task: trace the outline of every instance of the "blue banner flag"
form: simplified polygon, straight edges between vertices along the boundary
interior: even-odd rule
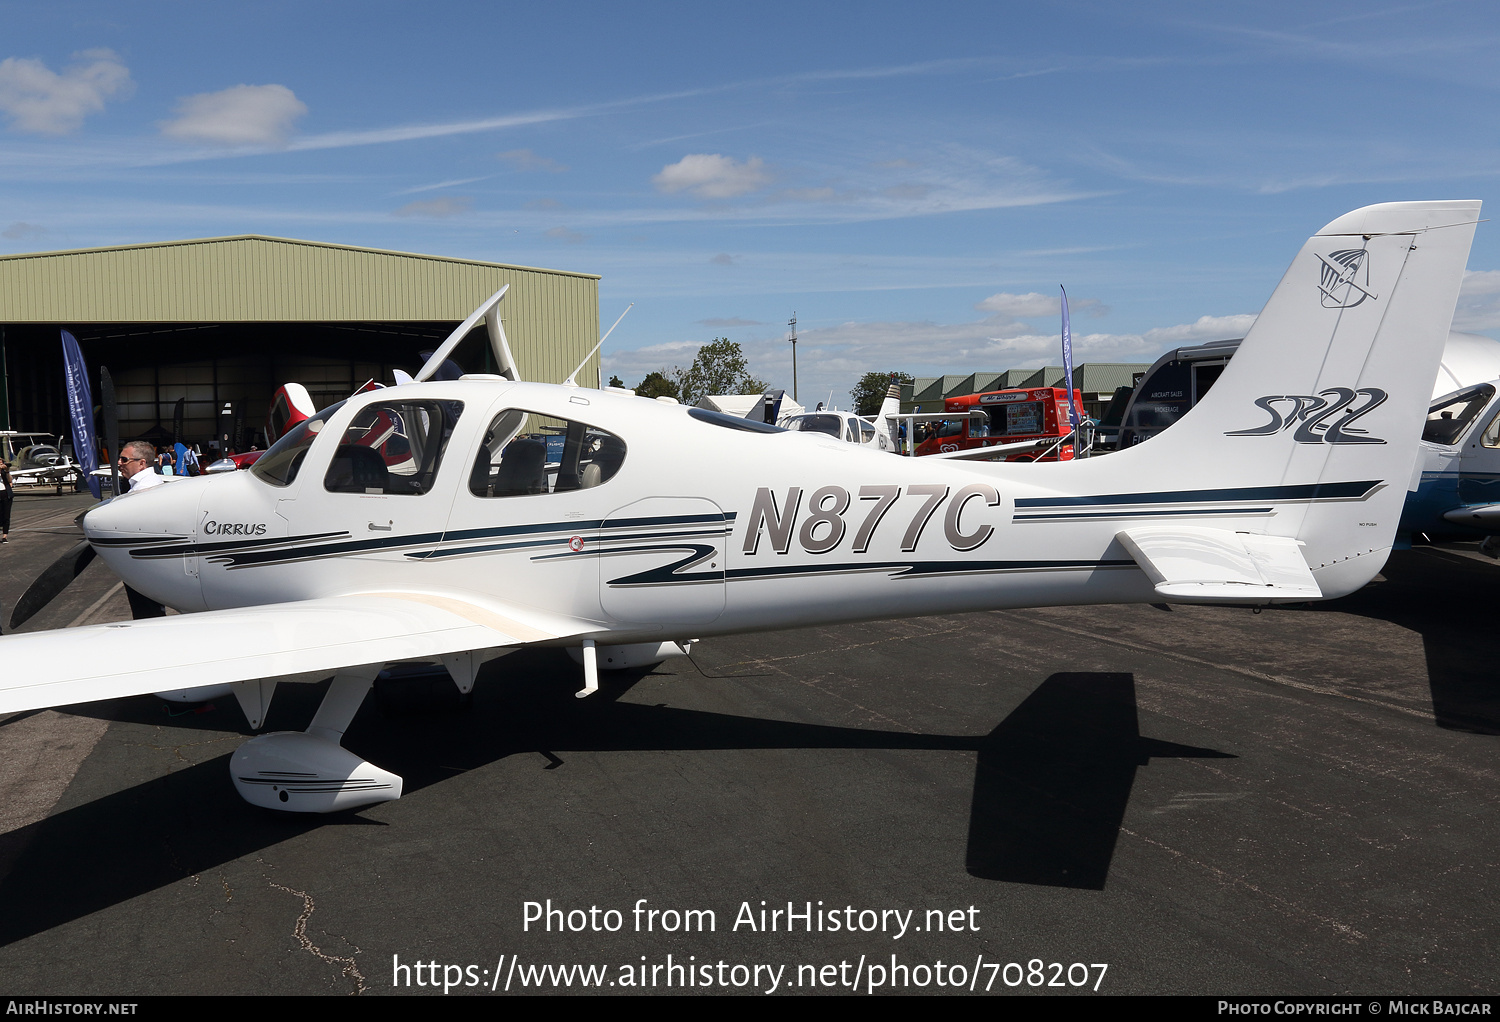
[[[68,331],[62,330],[61,335],[65,364],[66,382],[70,416],[73,428],[73,444],[75,455],[90,491],[96,499],[101,497],[100,479],[91,474],[98,466],[97,444],[93,426],[92,396],[87,370],[79,344]]]
[[[1060,286],[1061,294],[1061,328],[1063,357],[1065,372],[1065,383],[1068,397],[1070,422],[1074,429],[1078,427],[1080,420],[1080,414],[1076,404],[1073,383],[1073,360],[1068,305],[1065,288]]]

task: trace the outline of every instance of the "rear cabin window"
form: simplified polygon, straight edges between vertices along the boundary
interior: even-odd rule
[[[520,496],[591,488],[607,482],[620,470],[627,450],[623,440],[613,434],[578,421],[561,421],[523,410],[508,409],[499,413],[492,421],[477,452],[470,476],[470,492],[481,498]]]

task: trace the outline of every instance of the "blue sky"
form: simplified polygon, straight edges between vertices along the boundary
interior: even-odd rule
[[[800,396],[840,401],[865,370],[964,373],[1058,362],[1056,286],[1068,285],[1079,361],[1148,361],[1168,346],[1242,334],[1306,236],[1342,212],[1371,202],[1423,198],[1499,198],[1500,7],[1480,2],[879,4],[59,3],[0,4],[0,252],[22,252],[253,232],[599,273],[602,322],[637,304],[606,345],[606,367],[633,385],[648,370],[688,364],[697,345],[721,335],[742,343],[758,376],[791,387],[786,320],[797,313]],[[1500,329],[1500,231],[1481,225],[1455,326],[1487,333]]]

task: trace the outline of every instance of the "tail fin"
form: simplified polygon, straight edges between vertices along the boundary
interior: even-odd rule
[[[1144,445],[1079,465],[1091,485],[1129,494],[1137,506],[1145,495],[1158,510],[1173,503],[1181,523],[1197,516],[1216,518],[1220,528],[1296,540],[1324,596],[1338,596],[1361,587],[1381,568],[1392,544],[1480,209],[1479,201],[1381,203],[1340,216],[1306,242],[1214,388],[1176,425]]]
[[[894,377],[887,390],[886,395],[875,418],[875,425],[879,428],[884,429],[890,441],[890,450],[900,451],[898,420],[894,417],[900,414],[900,384]]]
[[[754,421],[775,425],[779,417],[781,404],[784,398],[784,389],[768,389],[763,394],[760,402],[756,403],[746,414],[745,418]]]

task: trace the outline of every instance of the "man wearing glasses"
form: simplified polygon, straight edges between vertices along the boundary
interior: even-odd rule
[[[133,441],[123,446],[118,462],[120,471],[129,483],[129,492],[136,492],[165,482],[164,478],[155,471],[157,453],[153,445],[143,441]]]

